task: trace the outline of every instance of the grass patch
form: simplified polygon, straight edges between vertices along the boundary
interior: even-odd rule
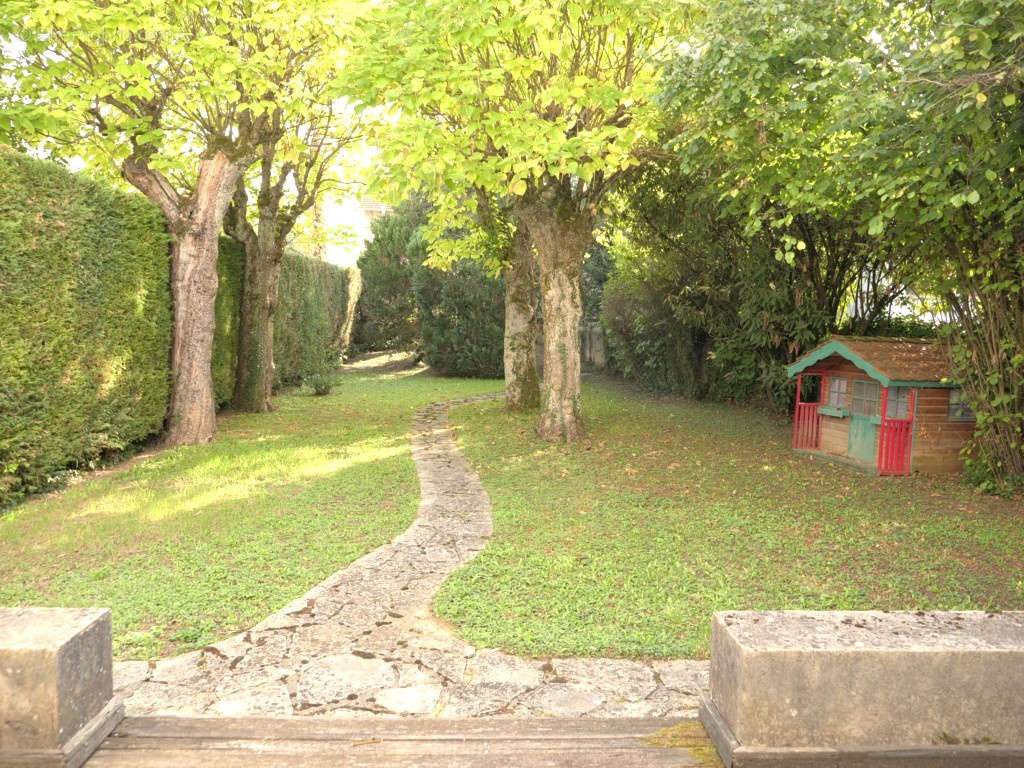
[[[712,612],[733,609],[1024,609],[1024,513],[1020,499],[1006,500],[973,492],[955,477],[880,478],[792,453],[789,423],[735,407],[645,396],[615,382],[595,381],[583,387],[589,444],[570,447],[538,443],[533,436],[534,415],[509,415],[498,401],[453,410],[460,446],[478,470],[494,504],[495,533],[486,550],[443,584],[434,606],[471,643],[531,656],[707,657]]]
[[[107,606],[113,610],[115,655],[119,658],[151,658],[203,646],[253,624],[364,553],[389,541],[413,521],[420,494],[407,437],[414,410],[431,401],[498,390],[501,382],[443,379],[409,371],[384,374],[355,368],[338,377],[332,396],[314,397],[307,390],[278,396],[272,414],[222,414],[215,443],[160,452],[116,470],[89,475],[63,491],[30,499],[0,519],[0,605]]]

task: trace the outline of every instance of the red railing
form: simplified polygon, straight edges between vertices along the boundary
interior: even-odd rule
[[[793,449],[811,449],[816,450],[820,448],[821,428],[821,418],[818,413],[819,403],[797,403],[794,422]]]
[[[909,393],[907,418],[899,419],[887,418],[883,415],[887,413],[888,389],[883,389],[881,412],[883,416],[879,430],[878,461],[878,471],[880,475],[904,475],[910,473],[915,390],[911,389]]]

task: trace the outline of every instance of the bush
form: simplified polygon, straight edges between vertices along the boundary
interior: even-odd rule
[[[353,339],[353,349],[360,352],[371,351],[414,349],[419,341],[420,329],[417,303],[413,291],[413,276],[427,257],[426,246],[419,232],[427,221],[427,204],[414,198],[375,220],[372,225],[373,239],[368,242],[358,261],[364,287],[359,299]]]
[[[441,374],[455,376],[497,378],[503,377],[504,281],[491,277],[477,261],[464,260],[458,262],[447,272],[421,267],[414,273],[413,286],[420,320],[421,348],[424,361]]]
[[[171,300],[169,284],[169,242],[160,212],[140,195],[120,193],[52,164],[0,150],[0,450],[0,505],[46,485],[48,478],[63,468],[86,465],[107,451],[120,450],[161,430],[170,391],[168,363],[171,337]]]
[[[473,260],[459,260],[447,272],[423,266],[428,254],[421,232],[428,219],[429,204],[414,197],[373,222],[373,236],[359,260],[363,289],[359,299],[353,345],[358,351],[416,349],[430,366],[444,375],[476,377],[499,377],[503,375],[504,281],[489,276],[480,264]]]
[[[307,384],[312,388],[314,396],[325,396],[331,393],[334,383],[333,379],[329,373],[318,373],[310,375],[307,379]]]

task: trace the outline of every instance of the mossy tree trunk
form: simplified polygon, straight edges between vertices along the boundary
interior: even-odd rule
[[[505,290],[504,363],[506,405],[511,410],[527,410],[537,408],[540,402],[540,388],[536,362],[536,345],[537,327],[535,318],[537,285],[531,240],[526,226],[520,222],[514,233],[511,245],[509,266],[504,270]]]
[[[541,386],[541,413],[537,428],[537,435],[546,440],[570,442],[582,439],[585,435],[581,409],[581,370],[579,328],[583,313],[581,281],[582,267],[586,251],[593,241],[594,218],[591,213],[565,210],[561,207],[523,203],[517,206],[517,212],[526,223],[536,248],[540,272],[544,330],[543,380]]]
[[[122,163],[122,173],[127,180],[160,206],[166,217],[174,240],[172,247],[171,283],[174,310],[171,358],[172,385],[164,441],[171,446],[209,442],[216,433],[215,402],[211,365],[215,320],[214,309],[218,286],[217,265],[219,232],[234,191],[249,164],[247,159],[232,158],[222,150],[202,158],[195,188],[188,198],[181,197],[161,173],[149,167],[146,157],[131,157]]]
[[[237,349],[237,367],[231,406],[236,410],[250,412],[272,411],[272,392],[274,376],[273,344],[274,316],[278,301],[278,290],[284,239],[275,233],[280,204],[280,189],[261,190],[258,203],[259,215],[257,226],[252,227],[245,214],[248,202],[244,182],[240,182],[225,224],[226,231],[243,245],[244,260]]]

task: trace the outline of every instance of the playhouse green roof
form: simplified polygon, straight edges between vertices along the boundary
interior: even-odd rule
[[[952,379],[952,368],[949,359],[935,340],[883,337],[859,337],[834,335],[825,343],[801,357],[786,369],[790,378],[835,355],[844,358],[886,387],[902,386],[951,388],[957,386]]]

